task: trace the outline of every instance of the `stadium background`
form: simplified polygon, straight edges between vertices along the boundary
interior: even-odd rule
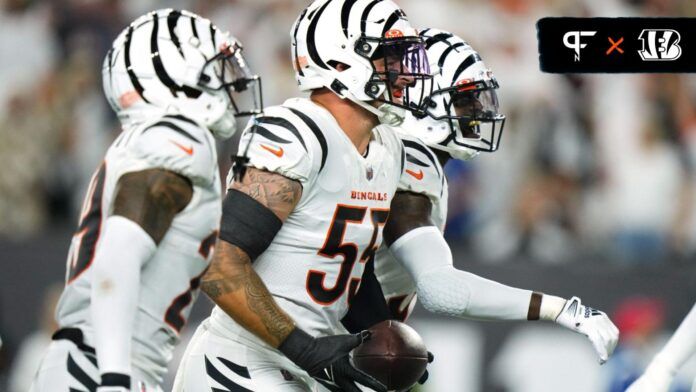
[[[696,77],[685,75],[548,75],[538,71],[535,21],[544,16],[696,16],[696,3],[688,0],[397,0],[416,26],[445,28],[464,37],[478,50],[501,84],[499,95],[508,118],[500,151],[466,163],[452,162],[447,167],[450,184],[450,214],[446,233],[459,267],[505,283],[564,296],[580,295],[585,302],[608,312],[622,330],[622,342],[616,356],[606,366],[597,366],[590,344],[581,337],[550,324],[474,322],[435,317],[418,308],[412,320],[437,358],[424,391],[546,392],[589,392],[622,391],[696,300],[696,183],[693,178],[696,159]],[[130,20],[147,11],[163,7],[182,7],[202,14],[243,41],[251,67],[263,77],[266,105],[274,105],[296,94],[289,54],[289,27],[307,0],[54,0],[50,1],[2,0],[0,8],[0,330],[0,391],[24,391],[51,331],[51,301],[61,284],[68,245],[89,175],[120,128],[101,94],[100,63],[113,38]],[[188,334],[207,313],[211,303],[203,297],[195,306]],[[696,366],[686,366],[674,391],[687,391]],[[234,142],[219,145],[221,170],[225,173]]]

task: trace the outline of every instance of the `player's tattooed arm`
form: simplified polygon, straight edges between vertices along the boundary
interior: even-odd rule
[[[397,192],[392,200],[389,218],[383,230],[383,236],[387,245],[390,245],[403,235],[416,228],[427,226],[435,226],[431,219],[432,202],[426,195],[403,191]]]
[[[217,241],[214,260],[203,278],[201,288],[212,300],[246,329],[255,334],[274,347],[278,346],[288,335],[294,327],[294,322],[275,302],[265,285],[252,267],[248,255],[238,247],[225,241]]]
[[[186,178],[169,170],[159,169],[150,169],[142,171],[124,174],[118,181],[113,204],[112,215],[118,215],[129,219],[141,226],[152,238],[156,244],[160,242],[169,228],[175,216],[187,206],[193,196],[193,188],[191,182]]]
[[[288,336],[295,326],[293,321],[277,304],[260,278],[252,267],[249,255],[239,247],[221,239],[217,243],[214,257],[208,270],[202,279],[201,289],[222,309],[244,327],[272,346],[277,347]],[[272,211],[281,221],[285,220],[295,207],[301,196],[302,188],[299,182],[287,178],[281,175],[260,170],[253,168],[249,168],[242,182],[235,182],[231,189],[244,193]]]
[[[295,207],[301,196],[302,192],[302,185],[297,181],[278,174],[254,168],[248,168],[242,182],[235,182],[231,188],[247,194],[260,203],[275,213],[281,221],[285,221]]]

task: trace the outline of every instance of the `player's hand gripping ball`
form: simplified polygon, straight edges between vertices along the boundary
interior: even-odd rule
[[[354,349],[352,356],[355,367],[371,375],[384,384],[390,390],[402,391],[409,388],[417,382],[425,372],[428,361],[428,351],[420,335],[411,327],[403,323],[393,320],[387,320],[373,326],[368,330],[372,333],[371,339]]]

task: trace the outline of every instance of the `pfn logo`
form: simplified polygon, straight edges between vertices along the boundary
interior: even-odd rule
[[[678,59],[681,55],[682,50],[678,44],[680,40],[680,35],[676,30],[668,29],[644,29],[638,37],[642,42],[643,49],[638,52],[643,61],[672,61]]]
[[[563,42],[566,47],[575,51],[574,61],[580,61],[580,51],[588,45],[585,43],[581,43],[581,37],[590,37],[595,35],[597,31],[570,31],[565,34],[563,38]]]

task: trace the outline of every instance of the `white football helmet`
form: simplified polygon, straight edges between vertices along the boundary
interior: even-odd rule
[[[349,99],[380,117],[383,122],[393,122],[394,116],[403,117],[405,110],[420,110],[420,102],[425,95],[424,81],[431,78],[423,41],[409,22],[404,12],[392,0],[348,0],[342,1],[316,0],[301,13],[291,29],[292,47],[292,57],[300,90],[305,91],[327,87],[340,97]],[[422,97],[403,97],[411,85],[418,85]],[[379,108],[370,105],[371,100],[381,103]]]
[[[433,86],[424,102],[424,110],[426,117],[408,116],[399,130],[419,138],[430,147],[449,153],[452,158],[466,160],[475,157],[479,151],[493,152],[498,149],[506,117],[498,112],[499,106],[496,90],[499,86],[491,70],[486,67],[478,53],[461,38],[445,31],[433,29],[427,29],[419,33],[424,40],[432,67],[438,69],[432,81]],[[410,96],[420,95],[419,86],[414,84]]]
[[[136,19],[115,40],[104,61],[102,71],[104,88],[107,99],[125,127],[135,126],[159,114],[177,113],[197,121],[206,126],[218,137],[227,138],[236,133],[235,116],[258,115],[263,109],[260,78],[251,73],[242,54],[242,47],[239,41],[225,32],[221,31],[209,20],[187,11],[164,9],[151,12]],[[252,96],[249,110],[241,110],[233,96],[247,90]]]

